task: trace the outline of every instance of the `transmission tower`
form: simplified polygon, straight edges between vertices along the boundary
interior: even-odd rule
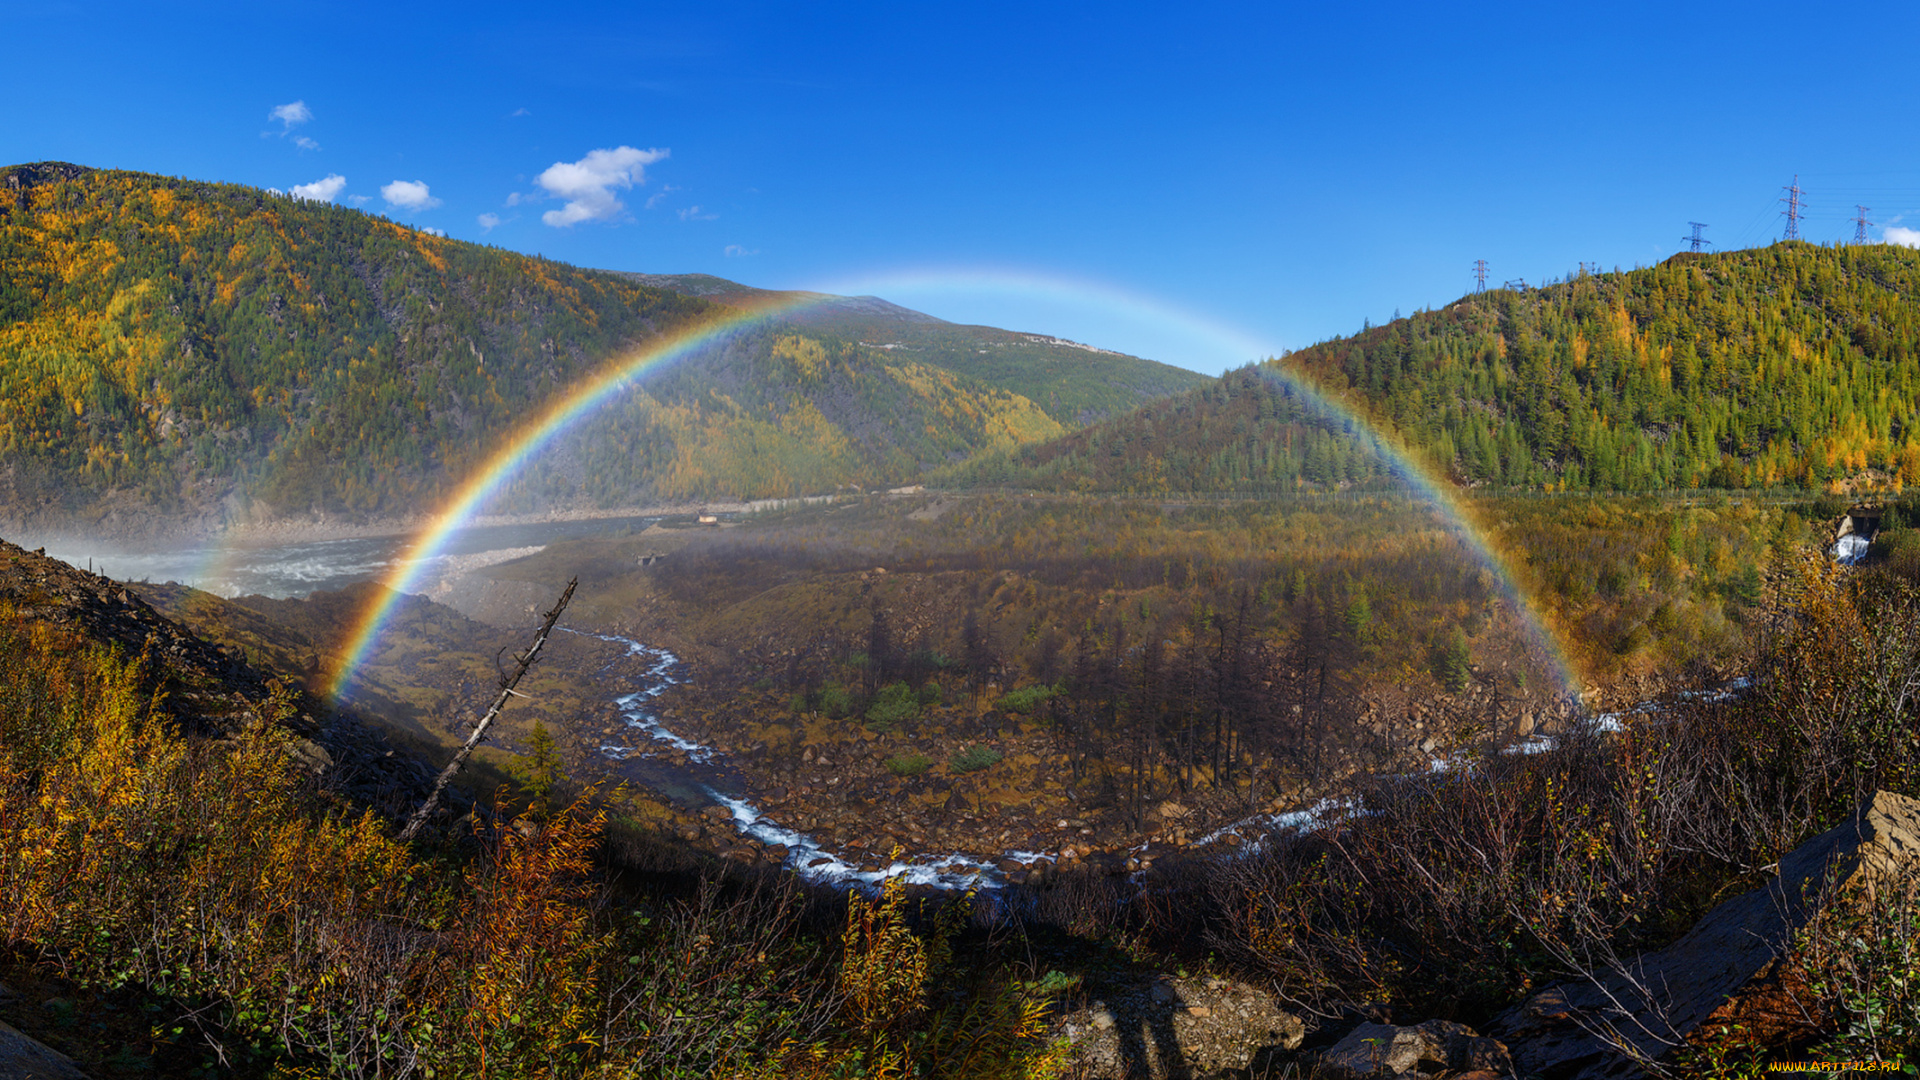
[[[1787,203],[1787,209],[1781,212],[1787,221],[1782,240],[1800,240],[1798,225],[1800,218],[1804,216],[1805,204],[1802,199],[1804,192],[1798,187],[1797,173],[1791,185],[1783,189],[1788,192],[1788,196],[1778,201]]]
[[[1703,251],[1703,245],[1709,245],[1713,242],[1702,236],[1702,230],[1710,226],[1705,223],[1693,222],[1689,221],[1692,230],[1691,235],[1681,238],[1690,244],[1690,250],[1695,253]]]
[[[1866,218],[1870,208],[1864,206],[1856,205],[1857,216],[1853,220],[1856,226],[1853,243],[1858,244],[1868,243],[1867,229],[1876,224]]]
[[[1475,293],[1481,293],[1485,291],[1488,269],[1485,259],[1477,259],[1474,264],[1476,283]]]

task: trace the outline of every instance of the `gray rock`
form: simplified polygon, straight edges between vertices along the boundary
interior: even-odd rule
[[[1086,1012],[1064,1017],[1058,1030],[1075,1041],[1073,1074],[1093,1080],[1190,1080],[1261,1075],[1261,1063],[1299,1047],[1307,1033],[1304,1021],[1278,1008],[1271,996],[1258,988],[1230,981],[1165,976],[1124,989],[1109,986],[1106,998],[1091,1005]]]
[[[68,1057],[25,1035],[4,1022],[0,1020],[0,1080],[88,1080],[87,1075]]]
[[[1377,1077],[1403,1077],[1409,1080],[1419,1075],[1487,1067],[1477,1062],[1488,1062],[1500,1072],[1512,1071],[1504,1046],[1494,1040],[1483,1038],[1464,1025],[1443,1020],[1431,1020],[1410,1027],[1364,1022],[1319,1057],[1320,1074],[1335,1080],[1370,1080]]]
[[[1717,906],[1672,946],[1627,960],[1617,971],[1596,972],[1592,982],[1562,984],[1540,993],[1497,1019],[1490,1029],[1511,1045],[1520,1070],[1575,1080],[1609,1080],[1641,1073],[1633,1058],[1663,1058],[1716,1009],[1784,953],[1794,933],[1808,922],[1830,885],[1843,887],[1858,875],[1870,881],[1897,880],[1920,870],[1920,801],[1882,791],[1847,822],[1802,844],[1782,859],[1774,881]]]
[[[291,756],[314,773],[322,773],[333,766],[334,758],[324,747],[313,741],[303,738],[296,738],[288,746]]]

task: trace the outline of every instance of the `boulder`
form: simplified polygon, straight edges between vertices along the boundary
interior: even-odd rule
[[[0,1020],[0,1076],[14,1080],[87,1080],[87,1076],[73,1060],[24,1034]]]
[[[288,745],[289,754],[301,764],[316,774],[322,773],[333,766],[334,760],[331,754],[320,744],[304,738],[295,738]]]
[[[1276,1054],[1290,1054],[1306,1038],[1305,1022],[1279,1008],[1273,997],[1256,987],[1231,981],[1164,976],[1150,981],[1092,986],[1094,1000],[1060,1018],[1056,1032],[1073,1042],[1073,1076],[1167,1080],[1287,1075],[1263,1067]]]
[[[1669,948],[1631,958],[1616,970],[1596,972],[1590,981],[1551,987],[1499,1017],[1489,1029],[1512,1046],[1520,1070],[1574,1080],[1603,1080],[1640,1074],[1634,1059],[1655,1060],[1668,1054],[1735,994],[1767,972],[1814,913],[1817,903],[1862,876],[1867,882],[1896,880],[1920,872],[1920,801],[1882,791],[1847,822],[1809,840],[1781,859],[1773,881],[1717,906]]]
[[[1429,1020],[1417,1025],[1401,1026],[1370,1022],[1361,1024],[1319,1056],[1319,1075],[1334,1080],[1370,1080],[1380,1077],[1485,1071],[1501,1076],[1513,1075],[1513,1061],[1506,1047],[1499,1041],[1481,1036],[1467,1026],[1443,1020]]]

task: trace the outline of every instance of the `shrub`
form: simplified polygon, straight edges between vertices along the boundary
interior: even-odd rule
[[[920,708],[912,689],[903,682],[896,682],[883,687],[875,696],[866,713],[866,719],[868,726],[878,731],[886,732],[919,716]]]
[[[1059,692],[1056,687],[1045,684],[1036,684],[1012,690],[1001,696],[996,703],[997,707],[1006,711],[1024,715],[1032,712]]]
[[[890,757],[885,762],[885,767],[894,775],[904,777],[918,775],[927,771],[932,766],[932,759],[916,752],[909,752]]]
[[[839,719],[851,714],[853,707],[852,696],[846,687],[836,682],[829,682],[820,690],[820,711],[828,717],[834,719]]]
[[[918,699],[922,706],[938,706],[943,700],[943,690],[939,683],[930,680],[919,690]]]
[[[1471,680],[1471,653],[1465,636],[1459,627],[1454,627],[1444,641],[1436,644],[1432,651],[1431,668],[1434,675],[1447,688],[1456,692],[1466,689]]]
[[[1809,991],[1817,997],[1822,1013],[1837,1020],[1839,1029],[1812,1051],[1817,1058],[1901,1063],[1911,1067],[1920,1057],[1920,982],[1913,975],[1920,967],[1920,884],[1890,882],[1872,891],[1858,878],[1827,901],[1812,921],[1797,934],[1794,959]]]
[[[530,812],[536,817],[545,818],[551,809],[555,792],[567,779],[555,743],[543,722],[535,721],[528,738],[525,753],[507,765],[507,771],[528,798]]]
[[[949,760],[949,770],[955,773],[965,773],[985,769],[1001,761],[1004,755],[996,749],[975,744],[958,750]]]
[[[390,823],[319,796],[292,753],[284,723],[305,705],[286,690],[249,704],[260,720],[218,742],[184,734],[156,710],[166,675],[43,625],[21,626],[0,606],[0,950],[58,958],[63,972],[86,988],[129,988],[161,1024],[205,1038],[217,1057],[279,1062],[276,1076],[605,1077],[846,1078],[849,1060],[870,1067],[857,1075],[1041,1078],[1057,1075],[1061,1047],[1044,1042],[1045,994],[981,965],[949,965],[949,945],[969,907],[955,902],[914,933],[898,878],[879,901],[851,900],[841,957],[809,931],[808,898],[789,882],[722,886],[706,880],[692,897],[644,899],[610,892],[595,872],[602,816],[563,806],[537,828],[479,826],[473,842],[424,855],[389,838]],[[560,782],[541,770],[528,784]]]

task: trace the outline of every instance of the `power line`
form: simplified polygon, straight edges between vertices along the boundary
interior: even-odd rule
[[[1864,244],[1868,242],[1867,229],[1877,223],[1867,220],[1868,207],[1856,204],[1857,216],[1852,219],[1856,226],[1853,240],[1854,244]]]
[[[1704,245],[1709,245],[1713,242],[1702,236],[1702,229],[1709,228],[1709,224],[1689,221],[1692,231],[1690,236],[1681,238],[1690,244],[1690,250],[1695,253],[1701,252]]]
[[[1487,278],[1488,266],[1484,259],[1477,259],[1474,264],[1476,282],[1475,293],[1484,293]]]
[[[1800,240],[1798,222],[1804,215],[1805,205],[1802,200],[1803,192],[1798,183],[1798,173],[1791,185],[1782,189],[1788,192],[1787,197],[1777,201],[1787,203],[1787,209],[1781,212],[1787,221],[1782,240]]]

